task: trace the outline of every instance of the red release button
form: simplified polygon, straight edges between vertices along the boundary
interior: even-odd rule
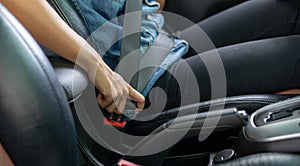
[[[121,159],[118,163],[118,166],[140,166],[142,165],[135,164],[131,162]]]
[[[126,123],[125,121],[121,122],[118,122],[110,120],[106,118],[104,120],[104,124],[111,125],[117,127],[124,127]]]

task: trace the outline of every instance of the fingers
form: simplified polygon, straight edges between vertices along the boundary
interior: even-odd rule
[[[110,113],[117,112],[118,106],[121,100],[121,98],[119,97],[115,99],[114,100],[111,104],[112,105],[110,105],[105,109]]]
[[[127,97],[122,97],[117,109],[117,113],[116,111],[117,114],[122,114],[124,110],[126,105]]]
[[[106,90],[101,92],[100,93],[97,97],[97,100],[99,104],[102,109],[106,109],[109,113],[117,112],[115,113],[120,114],[124,111],[126,104],[126,102],[128,98],[136,102],[137,104],[137,109],[134,111],[142,111],[144,107],[145,103],[145,99],[144,96],[134,89],[120,77],[115,77],[112,84],[111,84],[110,88],[101,88]]]
[[[97,99],[97,100],[99,104],[102,109],[105,109],[113,103],[113,99],[112,98],[108,98],[106,97],[105,99],[103,95],[99,93]]]
[[[97,100],[99,104],[102,109],[105,109],[110,113],[116,112],[118,114],[122,114],[125,108],[126,104],[127,98],[126,96],[122,96],[118,97],[113,100],[112,99],[112,103],[111,101],[110,103],[108,99],[107,101],[103,99],[103,95],[99,94],[97,98]]]
[[[129,87],[129,97],[132,101],[133,100],[137,102],[137,109],[134,111],[138,111],[138,112],[143,110],[145,103],[145,99],[143,95],[142,95],[137,91],[130,86]]]

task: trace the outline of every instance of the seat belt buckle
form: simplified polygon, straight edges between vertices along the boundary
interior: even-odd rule
[[[131,109],[125,109],[122,114],[123,115],[118,115],[114,113],[110,113],[112,114],[106,116],[106,118],[104,118],[104,124],[109,125],[120,128],[124,128],[128,120],[129,121],[133,119],[135,119],[135,118],[138,114],[138,112],[136,112]]]
[[[118,166],[142,166],[125,160],[124,159],[120,159],[118,163]]]
[[[109,125],[120,128],[124,128],[126,124],[126,121],[120,121],[119,119],[116,121],[113,120],[109,118],[104,118],[104,124]]]

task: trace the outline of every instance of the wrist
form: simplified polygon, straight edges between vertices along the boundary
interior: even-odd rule
[[[89,48],[86,48],[82,49],[78,55],[76,60],[76,64],[83,68],[88,74],[89,75],[95,75],[95,73],[101,71],[105,71],[111,73],[112,73],[111,69],[107,66],[99,54],[91,47],[87,46]]]

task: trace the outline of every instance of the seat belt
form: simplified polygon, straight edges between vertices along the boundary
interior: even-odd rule
[[[132,87],[136,89],[138,84],[138,73],[136,77],[132,78],[126,78],[127,75],[128,77],[128,73],[131,74],[134,72],[138,72],[139,70],[140,60],[140,43],[142,19],[142,4],[143,0],[126,0],[125,12],[124,19],[122,36],[121,53],[120,58],[119,69],[118,73],[123,76],[126,81],[131,83]],[[126,55],[127,56],[129,55],[128,59],[125,60],[125,63],[122,63],[122,59],[123,61]]]
[[[137,90],[138,85],[139,73],[138,73],[140,66],[140,43],[142,19],[142,4],[143,0],[126,0],[123,28],[121,49],[120,56],[120,61],[118,66],[116,72],[122,76],[126,82],[130,82],[131,86]],[[110,118],[105,118],[104,123],[110,125],[117,127],[121,129],[125,127],[126,122],[120,119],[120,116],[116,116],[111,113]],[[134,118],[138,114],[129,109],[125,109],[123,113],[127,117]],[[131,78],[134,73],[135,77]]]

